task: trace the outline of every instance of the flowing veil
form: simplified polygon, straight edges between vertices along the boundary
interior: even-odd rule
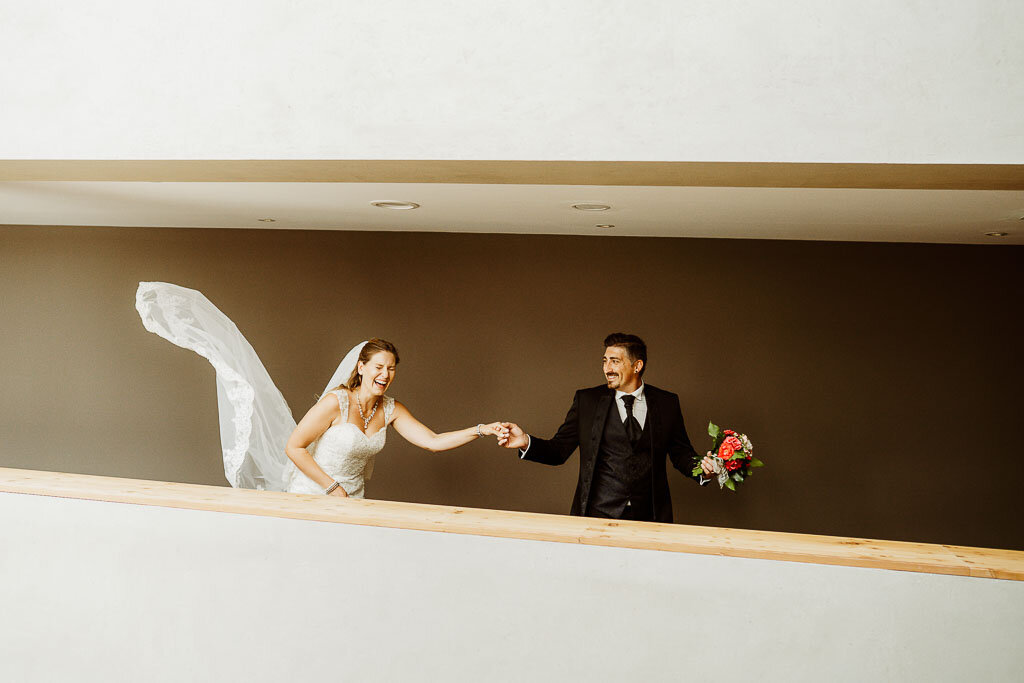
[[[136,308],[146,329],[183,348],[191,350],[208,360],[216,371],[218,406],[225,475],[232,487],[285,491],[294,466],[283,450],[297,424],[283,396],[270,377],[255,351],[231,320],[198,291],[163,282],[140,282],[136,295]],[[346,354],[323,392],[347,381],[356,364],[359,352],[365,342],[361,342]]]

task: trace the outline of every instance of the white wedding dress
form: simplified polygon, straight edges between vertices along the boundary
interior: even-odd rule
[[[375,457],[385,446],[387,426],[392,422],[394,411],[394,399],[386,396],[382,400],[386,425],[368,437],[356,424],[347,421],[349,407],[348,392],[342,389],[329,392],[337,398],[341,411],[341,421],[328,428],[316,442],[313,455],[319,466],[330,476],[337,481],[351,498],[364,498],[364,484],[372,475]],[[306,476],[296,467],[292,466],[286,491],[297,493],[322,494],[324,489]]]
[[[146,329],[207,359],[216,370],[219,417],[225,476],[233,487],[322,494],[324,490],[300,471],[285,454],[285,444],[297,425],[288,405],[251,346],[231,320],[198,291],[163,282],[140,282],[136,296],[136,307]],[[348,393],[344,389],[332,391],[342,408],[340,421],[330,427],[307,449],[325,472],[337,480],[351,497],[363,498],[365,481],[372,475],[375,455],[385,446],[387,428],[394,418],[394,399],[384,396],[383,403],[385,426],[368,436],[348,420]],[[352,348],[339,365],[322,393],[346,382],[356,365],[364,341]]]

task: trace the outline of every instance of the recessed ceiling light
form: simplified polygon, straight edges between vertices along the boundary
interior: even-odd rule
[[[572,205],[572,208],[582,211],[605,211],[611,208],[609,205],[593,203],[580,203]]]
[[[616,226],[612,224],[598,224],[594,227],[604,229],[613,228]]]
[[[270,218],[261,218],[257,220],[260,222],[276,222],[276,219]]]
[[[389,200],[371,201],[371,205],[380,208],[396,210],[409,210],[419,208],[419,204],[411,202]]]
[[[991,237],[1004,237],[1008,235],[1008,232],[992,231],[990,232],[985,232],[984,235]]]

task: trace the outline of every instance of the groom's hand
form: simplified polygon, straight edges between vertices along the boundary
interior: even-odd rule
[[[528,437],[521,427],[514,423],[506,422],[502,425],[508,430],[507,436],[503,438],[499,437],[498,444],[506,448],[513,449],[521,449],[526,447],[529,443]]]

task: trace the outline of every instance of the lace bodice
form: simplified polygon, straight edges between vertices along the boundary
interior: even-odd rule
[[[372,475],[375,455],[383,449],[386,439],[386,433],[394,415],[394,398],[383,397],[385,424],[380,430],[368,436],[354,424],[347,421],[349,406],[348,393],[343,389],[330,392],[338,399],[342,421],[329,427],[309,449],[319,466],[330,476],[340,483],[350,497],[359,498],[364,497],[364,484]],[[299,493],[323,494],[323,489],[294,466],[287,491]]]

